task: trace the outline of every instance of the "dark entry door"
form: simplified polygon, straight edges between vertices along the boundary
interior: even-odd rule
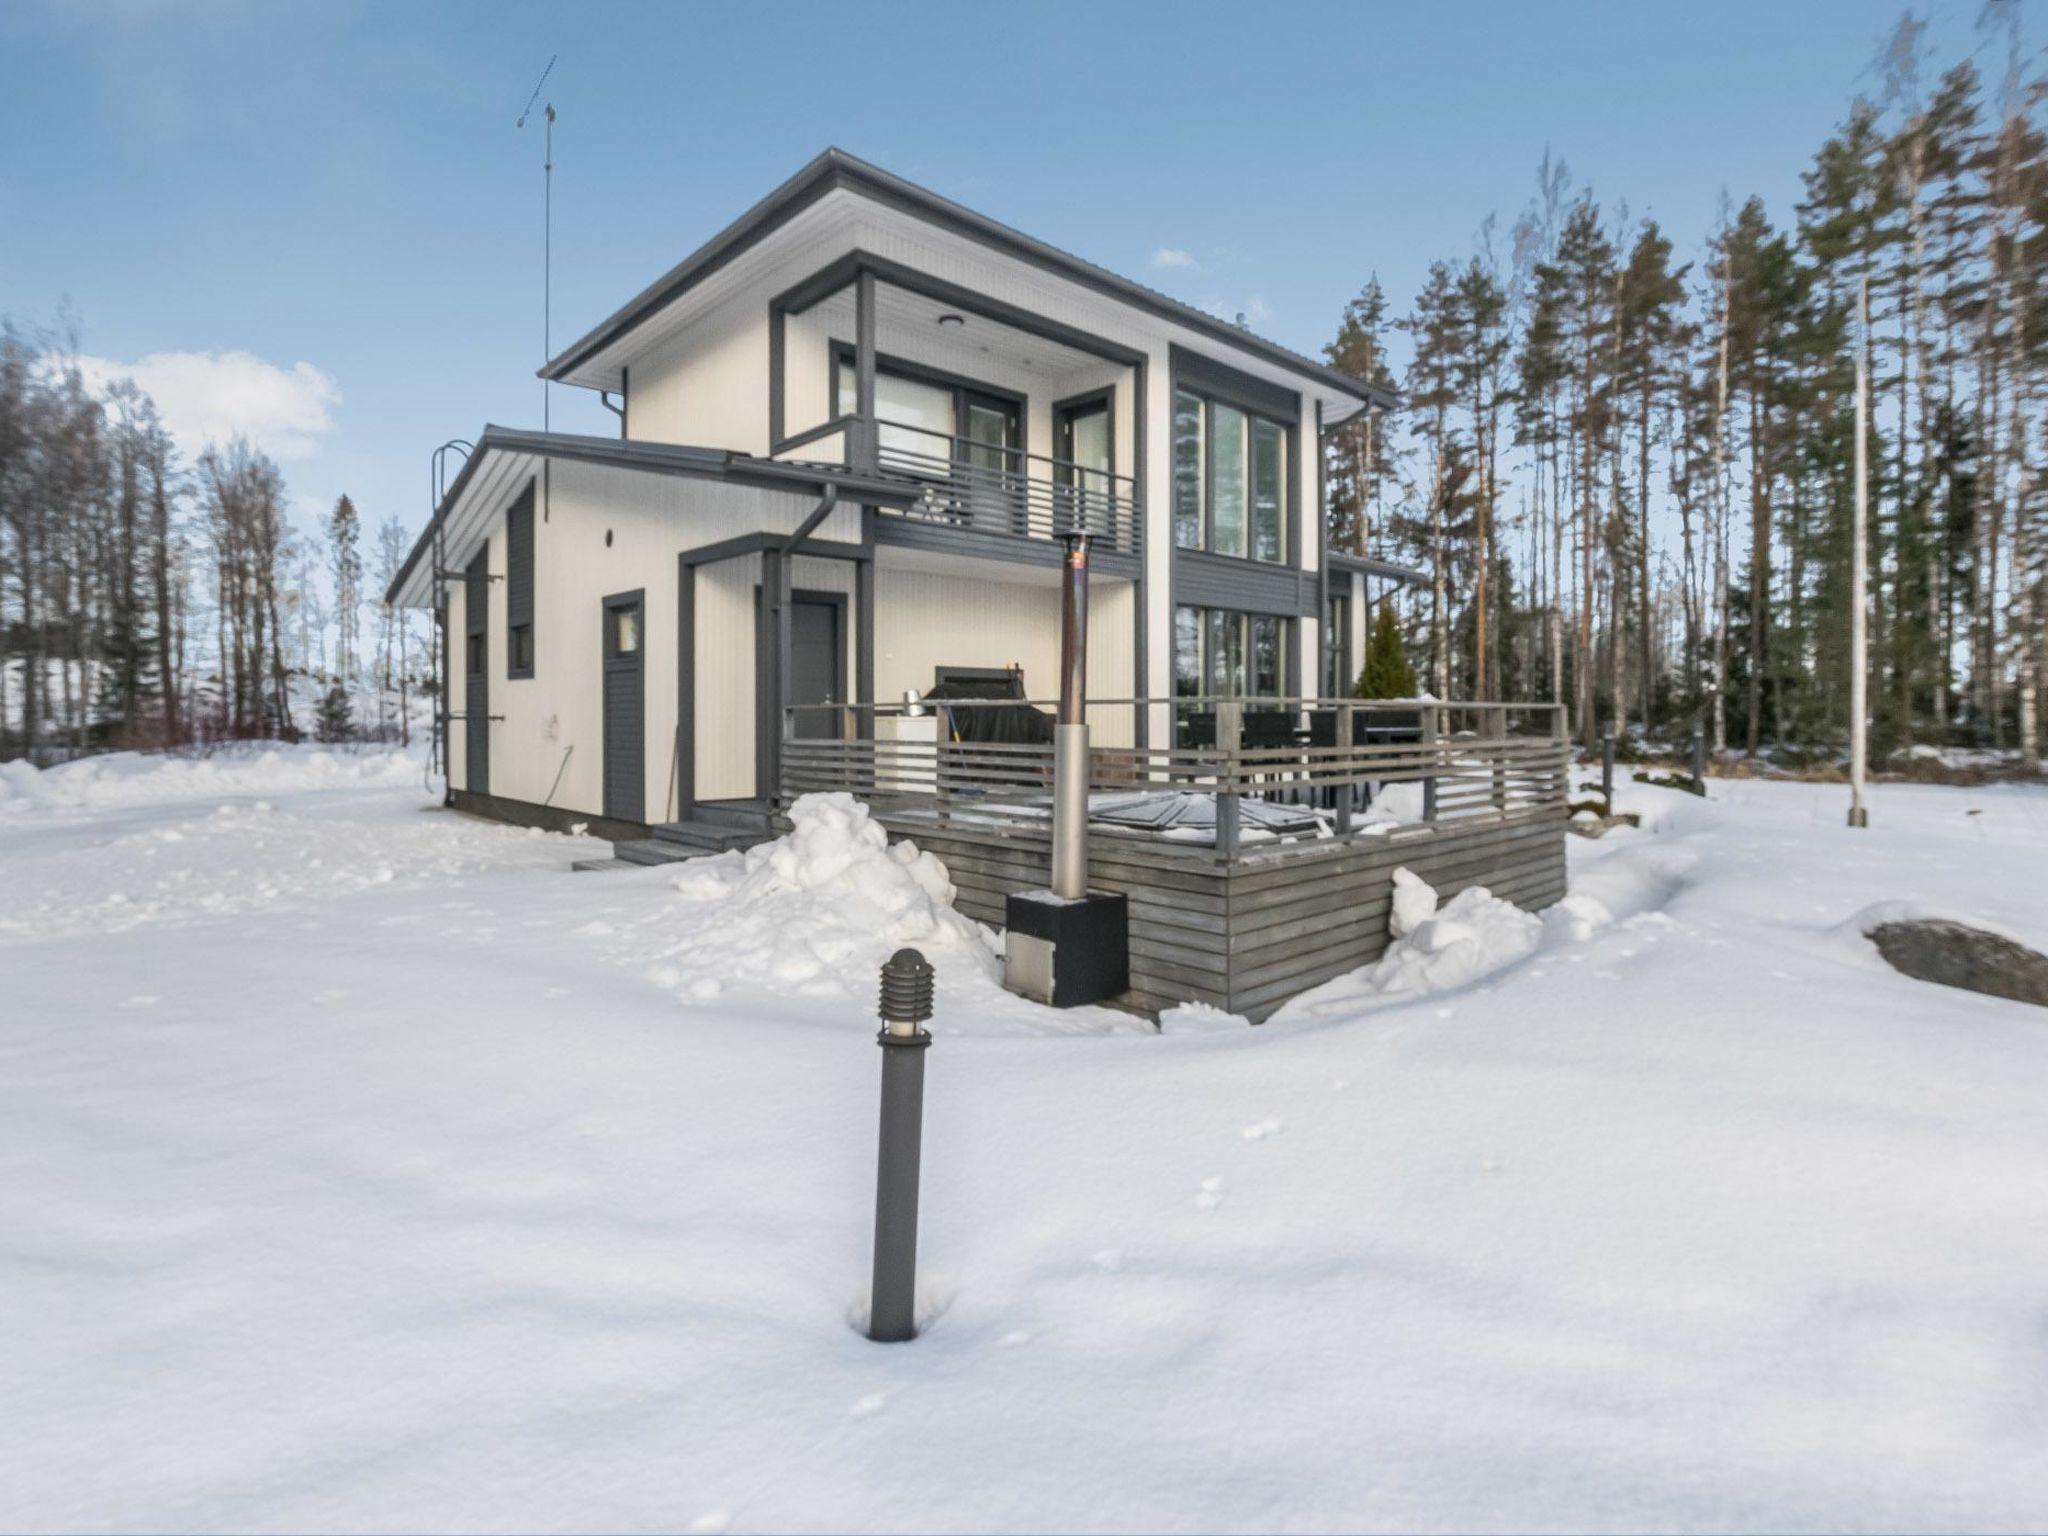
[[[487,552],[480,552],[465,572],[465,695],[464,699],[465,787],[470,794],[489,795],[488,578],[487,573]]]
[[[844,676],[840,644],[838,604],[798,598],[791,604],[792,704],[825,704],[843,702],[839,697],[840,679]],[[831,738],[841,735],[839,716],[830,711],[810,710],[796,716],[793,733],[800,738]]]
[[[635,822],[645,821],[644,618],[643,592],[637,591],[603,599],[603,813],[607,818]]]

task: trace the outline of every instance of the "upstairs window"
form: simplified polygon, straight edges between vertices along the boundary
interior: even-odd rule
[[[1177,547],[1279,563],[1287,558],[1286,502],[1288,429],[1284,425],[1244,409],[1185,390],[1177,390],[1172,414],[1174,531]]]
[[[534,647],[534,488],[531,482],[507,514],[507,669],[510,678],[532,678],[535,670]]]

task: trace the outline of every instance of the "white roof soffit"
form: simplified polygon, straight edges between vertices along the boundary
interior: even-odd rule
[[[860,245],[862,228],[882,228],[921,242],[940,241],[1002,277],[1005,287],[1035,289],[1061,310],[1084,309],[1089,319],[1076,322],[1116,339],[1135,340],[1134,329],[1210,354],[1227,347],[1231,365],[1322,402],[1325,426],[1346,419],[1366,407],[1358,384],[1330,367],[1170,298],[989,221],[837,151],[828,152],[562,353],[549,369],[559,381],[610,391],[621,387],[623,367],[750,286],[780,291]],[[834,167],[851,169],[855,179],[830,186],[778,218],[778,205]],[[960,222],[967,220],[1013,236],[1041,257],[999,249]],[[888,185],[902,189],[911,198],[891,201]],[[679,291],[664,303],[660,294],[672,286]]]

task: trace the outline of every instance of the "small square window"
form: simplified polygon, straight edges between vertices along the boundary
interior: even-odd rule
[[[472,634],[467,637],[467,670],[472,675],[484,672],[487,664],[486,637],[481,634]]]
[[[531,624],[512,626],[509,630],[509,647],[508,666],[513,673],[530,673],[533,669],[533,633]]]
[[[636,605],[611,609],[612,631],[612,651],[616,656],[637,653],[640,642],[639,610]]]

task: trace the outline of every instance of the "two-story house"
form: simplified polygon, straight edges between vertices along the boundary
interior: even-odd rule
[[[1099,747],[1169,740],[1175,697],[1297,697],[1339,692],[1359,665],[1369,578],[1413,574],[1328,549],[1320,435],[1380,401],[1375,387],[980,215],[839,151],[830,149],[547,364],[545,378],[599,392],[619,418],[618,439],[486,427],[389,593],[400,604],[430,606],[444,593],[445,763],[454,805],[541,825],[586,820],[617,838],[774,795],[785,705],[896,700],[952,680],[1010,672],[1028,698],[1058,691],[1060,532],[1092,532],[1090,697],[1144,701],[1096,724]],[[819,712],[804,730],[867,732],[870,716]]]

